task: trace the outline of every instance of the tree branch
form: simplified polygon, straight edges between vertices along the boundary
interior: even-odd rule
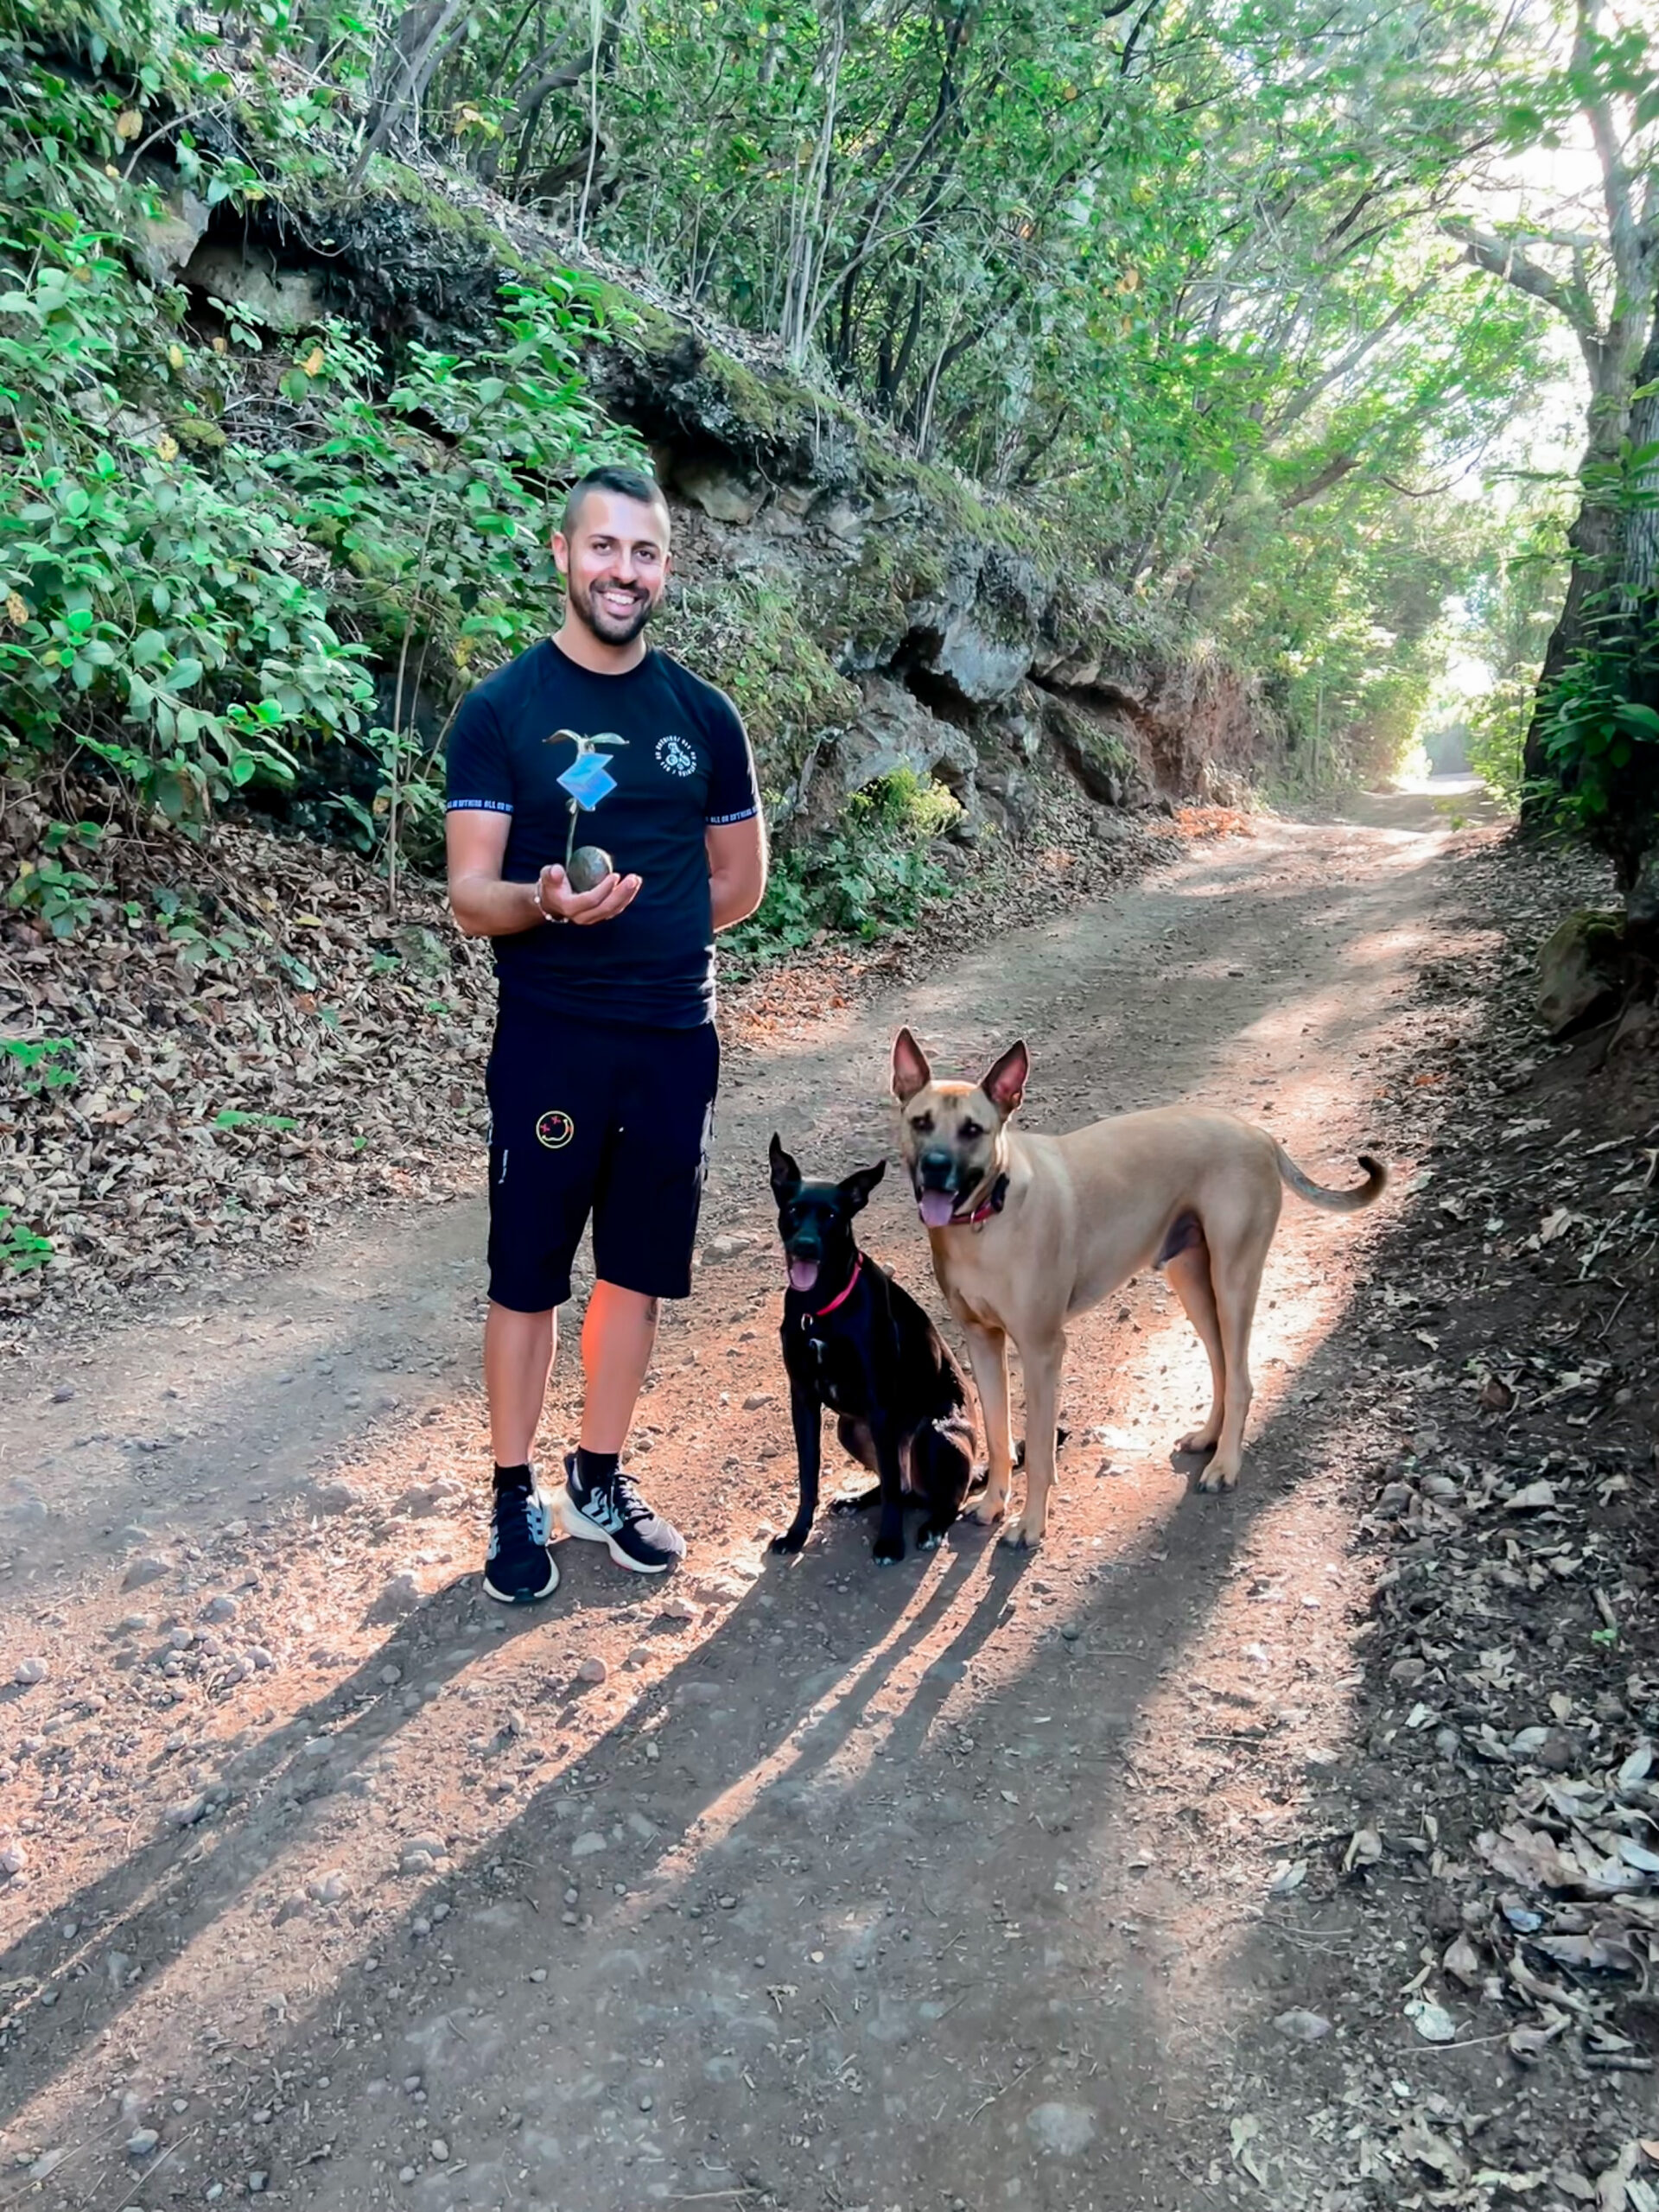
[[[1441,219],[1442,232],[1463,246],[1465,259],[1472,265],[1494,275],[1556,309],[1586,344],[1599,342],[1602,335],[1592,301],[1575,285],[1570,285],[1529,257],[1516,240],[1500,238],[1479,230],[1470,219],[1452,216]]]
[[[1443,484],[1420,488],[1409,486],[1384,473],[1379,473],[1381,481],[1397,494],[1414,500],[1442,498],[1449,493],[1458,480],[1454,477],[1447,479]]]
[[[399,35],[408,23],[408,16],[400,18],[391,42],[402,57],[402,67],[382,99],[378,119],[365,140],[348,177],[349,190],[359,188],[372,158],[388,137],[406,104],[419,97],[439,56],[439,51],[456,16],[461,14],[464,0],[442,0],[435,18],[407,54],[401,48]]]
[[[1126,41],[1120,59],[1118,73],[1121,79],[1128,76],[1133,65],[1136,48],[1141,36],[1157,16],[1162,0],[1147,0],[1147,3],[1135,23]],[[1115,7],[1110,12],[1114,14],[1122,11]]]
[[[1405,296],[1376,326],[1360,338],[1333,365],[1294,397],[1267,431],[1268,443],[1279,444],[1325,391],[1350,372],[1402,321],[1432,287],[1435,278],[1430,277]]]
[[[1287,513],[1314,499],[1355,472],[1361,466],[1360,456],[1353,454],[1342,454],[1334,457],[1304,484],[1279,501],[1281,512]]]
[[[1630,175],[1624,163],[1614,117],[1605,96],[1588,89],[1594,82],[1595,63],[1593,43],[1599,36],[1600,0],[1577,0],[1577,29],[1572,62],[1573,73],[1585,87],[1580,103],[1590,128],[1602,174],[1604,200],[1608,218],[1609,240],[1621,289],[1632,292],[1640,289],[1640,273]]]
[[[505,128],[511,129],[513,124],[539,107],[553,92],[573,87],[582,81],[603,56],[603,41],[601,46],[570,58],[545,71],[516,99],[512,118]]]

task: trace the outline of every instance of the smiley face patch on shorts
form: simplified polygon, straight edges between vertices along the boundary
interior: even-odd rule
[[[536,1124],[535,1133],[538,1142],[547,1149],[559,1150],[569,1144],[575,1134],[575,1123],[569,1114],[559,1109],[553,1109],[541,1115]]]

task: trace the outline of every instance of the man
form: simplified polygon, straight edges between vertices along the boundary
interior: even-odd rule
[[[732,702],[644,639],[669,575],[670,517],[659,488],[637,470],[608,466],[590,472],[571,491],[552,549],[567,588],[563,626],[478,686],[458,712],[448,755],[448,862],[451,907],[462,931],[494,939],[500,1006],[486,1084],[491,1109],[489,1299],[483,1358],[496,1470],[485,1592],[503,1603],[534,1603],[557,1587],[548,1508],[531,1462],[575,1251],[591,1214],[597,1280],[581,1333],[586,1389],[577,1451],[567,1456],[559,1516],[571,1535],[606,1543],[616,1563],[639,1573],[663,1573],[684,1554],[683,1538],[642,1500],[619,1464],[654,1342],[659,1299],[686,1297],[720,1064],[714,1017],[714,934],[753,913],[766,887],[766,843],[749,744]],[[589,889],[574,890],[564,870],[575,788],[586,806],[575,842],[603,842],[617,865]]]

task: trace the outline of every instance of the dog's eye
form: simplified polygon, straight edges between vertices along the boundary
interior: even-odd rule
[[[912,1130],[918,1134],[925,1135],[932,1131],[934,1125],[933,1118],[930,1113],[912,1118],[911,1124]]]
[[[970,1120],[959,1124],[958,1135],[963,1141],[971,1141],[978,1138],[983,1135],[984,1131],[981,1125]]]

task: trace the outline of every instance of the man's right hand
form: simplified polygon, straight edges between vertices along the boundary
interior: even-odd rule
[[[641,878],[632,874],[620,876],[613,871],[588,891],[580,893],[570,888],[563,866],[545,866],[534,889],[542,916],[584,925],[615,918],[630,905],[641,887]]]

